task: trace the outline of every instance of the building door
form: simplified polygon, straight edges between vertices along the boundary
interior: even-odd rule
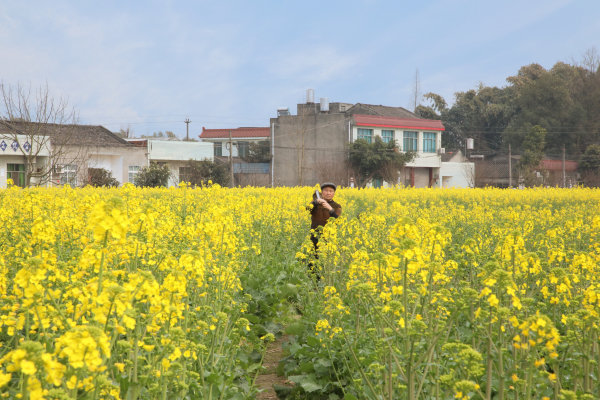
[[[7,178],[12,180],[14,185],[21,187],[25,187],[26,183],[25,164],[7,164]]]

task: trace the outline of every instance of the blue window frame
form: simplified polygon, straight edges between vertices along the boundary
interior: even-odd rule
[[[430,153],[435,153],[436,151],[436,133],[434,132],[424,132],[423,135],[423,152]]]
[[[403,151],[407,152],[410,151],[415,151],[415,153],[418,149],[418,132],[414,131],[404,131],[403,144]]]
[[[385,143],[389,143],[394,141],[394,130],[382,130],[382,141]]]
[[[367,141],[368,143],[372,143],[373,137],[373,129],[369,129],[359,128],[358,130],[357,139],[363,139]]]

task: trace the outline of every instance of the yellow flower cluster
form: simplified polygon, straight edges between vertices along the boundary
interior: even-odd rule
[[[475,390],[459,390],[460,382],[473,382],[475,377],[486,391],[484,375],[473,375],[457,364],[435,359],[445,341],[468,343],[489,360],[490,372],[499,382],[492,390],[513,391],[524,395],[554,393],[553,385],[565,386],[591,393],[593,387],[600,387],[600,381],[581,377],[583,372],[591,373],[595,365],[587,361],[600,356],[597,339],[600,335],[600,191],[590,189],[466,190],[368,189],[338,192],[336,200],[346,206],[344,216],[324,228],[325,245],[320,255],[326,285],[322,294],[322,320],[345,331],[343,347],[361,346],[361,353],[377,358],[388,369],[377,378],[368,374],[368,367],[349,352],[347,362],[353,366],[360,387],[381,388],[380,396],[389,397],[390,378],[403,388],[395,396],[411,398],[434,396],[427,388],[427,382],[436,382],[441,378],[428,366],[437,362],[440,373],[449,378],[444,382],[461,398],[483,395]],[[576,347],[582,358],[562,363],[561,352]],[[316,331],[325,329],[321,322]],[[552,373],[559,368],[562,374]]]
[[[253,201],[244,194],[215,186],[198,189],[183,187],[177,190],[136,188],[129,185],[120,189],[79,189],[23,190],[11,188],[0,192],[0,300],[0,334],[3,344],[0,348],[0,386],[6,397],[13,398],[26,387],[30,398],[46,398],[51,391],[73,397],[77,393],[87,393],[92,398],[116,398],[135,397],[134,388],[143,387],[147,398],[157,398],[169,393],[204,398],[208,392],[218,393],[218,384],[202,383],[211,373],[235,378],[235,356],[250,345],[246,337],[251,325],[244,315],[246,298],[241,290],[240,277],[247,266],[246,255],[260,252],[258,235],[252,232],[253,216],[244,212]]]
[[[319,244],[319,258],[312,261],[313,246],[308,237],[309,216],[306,210],[313,188],[205,188],[141,189],[128,185],[119,189],[81,189],[21,190],[13,186],[0,193],[0,385],[6,398],[27,392],[31,398],[86,396],[90,398],[229,398],[243,357],[237,357],[250,346],[251,316],[247,314],[249,296],[241,281],[266,265],[279,267],[279,261],[297,258],[302,267],[311,261],[320,276],[316,301],[310,296],[311,338],[338,359],[325,365],[343,366],[351,392],[359,398],[473,398],[497,392],[521,398],[552,397],[562,389],[600,396],[597,364],[600,354],[600,191],[588,189],[475,190],[363,189],[338,189],[335,200],[343,206],[343,215],[325,226]],[[465,347],[456,355],[443,351],[443,346],[454,343]]]

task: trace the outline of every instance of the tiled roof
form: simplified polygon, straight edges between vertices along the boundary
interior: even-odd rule
[[[11,130],[19,134],[30,135],[38,135],[49,136],[50,140],[53,145],[94,146],[105,147],[127,147],[132,145],[102,126],[66,124],[39,123],[19,121],[3,121],[0,127]]]
[[[388,106],[367,104],[361,103],[357,103],[349,108],[346,112],[347,115],[375,115],[391,117],[406,118],[418,118],[418,116],[408,110],[401,107],[394,107]]]
[[[215,138],[229,138],[229,134],[231,131],[231,138],[265,138],[270,137],[270,127],[243,127],[232,129],[207,129],[203,126],[202,133],[198,136],[202,139]]]
[[[404,118],[373,115],[362,115],[356,114],[353,116],[356,125],[361,126],[386,127],[393,128],[413,129],[420,130],[431,130],[444,131],[445,129],[440,120],[433,120],[413,118]]]

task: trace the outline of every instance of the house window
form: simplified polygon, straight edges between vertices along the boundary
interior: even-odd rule
[[[430,153],[435,153],[436,151],[436,133],[434,132],[424,132],[423,135],[423,152]]]
[[[14,185],[21,187],[25,187],[25,164],[7,164],[7,178],[12,180]]]
[[[404,134],[403,145],[403,149],[405,152],[412,151],[417,151],[418,149],[418,132],[412,131],[405,131]]]
[[[62,170],[60,176],[60,184],[63,185],[68,184],[72,187],[76,187],[77,183],[77,166],[73,164],[62,165]]]
[[[382,130],[382,141],[385,143],[389,143],[394,141],[394,130]]]
[[[238,141],[240,142],[237,142],[238,158],[239,157],[243,158],[248,156],[249,150],[249,142],[245,141]]]
[[[133,183],[134,183],[136,175],[138,174],[141,168],[140,166],[130,165],[128,168],[128,182]]]
[[[379,178],[373,178],[372,184],[373,186],[373,188],[381,188],[383,185],[383,179]]]
[[[179,182],[192,182],[192,178],[193,172],[192,168],[187,166],[183,166],[185,167],[179,167]]]
[[[367,129],[359,128],[357,138],[360,139],[367,141],[367,143],[372,143],[373,133],[373,129]]]
[[[221,142],[218,142],[214,143],[214,156],[217,157],[221,157],[223,154],[222,147],[223,149],[223,145]]]

